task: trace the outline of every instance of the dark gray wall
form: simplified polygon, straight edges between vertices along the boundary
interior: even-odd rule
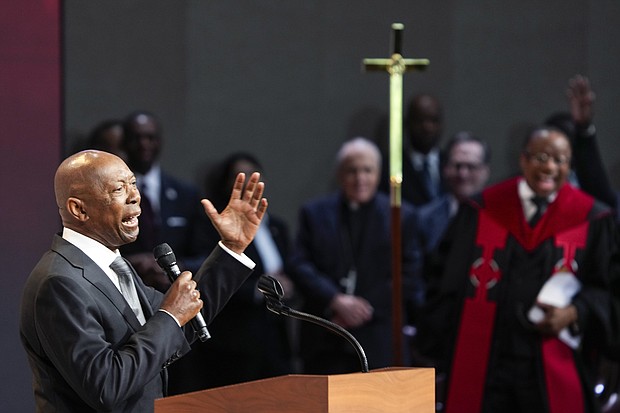
[[[156,0],[88,2],[69,0],[65,1],[66,119],[69,143],[102,118],[120,116],[135,108],[149,108],[161,116],[165,129],[166,145],[163,160],[165,167],[180,176],[198,183],[204,169],[233,150],[246,149],[258,155],[265,165],[271,212],[285,216],[294,226],[299,203],[332,188],[332,159],[342,140],[359,134],[378,139],[387,132],[380,126],[388,107],[388,74],[361,73],[362,58],[388,56],[391,22],[402,22],[405,26],[403,51],[406,57],[427,57],[432,61],[428,72],[406,74],[404,99],[422,90],[438,95],[445,107],[445,137],[461,129],[471,130],[492,142],[494,182],[516,171],[516,152],[524,125],[541,122],[552,111],[567,108],[565,91],[568,79],[578,72],[589,76],[597,92],[596,119],[606,164],[616,176],[620,172],[614,111],[620,102],[620,81],[616,75],[620,66],[620,2],[611,0],[593,1],[574,0],[501,2],[483,1],[404,1],[386,0],[328,1],[291,0],[179,1]]]

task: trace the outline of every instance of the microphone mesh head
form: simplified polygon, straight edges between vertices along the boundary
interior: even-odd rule
[[[162,243],[154,248],[153,253],[158,263],[162,268],[170,266],[176,264],[176,258],[173,252],[171,247],[166,243]]]

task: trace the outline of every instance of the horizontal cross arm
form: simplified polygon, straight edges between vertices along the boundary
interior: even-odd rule
[[[388,71],[393,66],[400,63],[403,67],[404,71],[425,70],[430,63],[429,59],[421,58],[416,59],[408,58],[403,58],[399,56],[397,56],[390,58],[367,58],[363,59],[363,69],[367,71]]]

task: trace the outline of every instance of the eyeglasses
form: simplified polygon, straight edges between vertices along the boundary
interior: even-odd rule
[[[482,163],[478,163],[452,162],[448,162],[445,167],[449,168],[454,169],[458,171],[464,170],[468,172],[472,172],[480,170],[484,165]]]
[[[546,164],[551,160],[558,166],[562,166],[568,164],[570,161],[570,157],[562,155],[554,156],[548,154],[544,152],[540,152],[532,154],[533,153],[525,152],[525,155],[531,160],[539,164]]]

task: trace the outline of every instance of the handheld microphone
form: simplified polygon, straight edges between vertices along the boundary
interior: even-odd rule
[[[159,266],[160,266],[169,278],[171,282],[175,281],[181,273],[181,272],[177,264],[176,258],[170,246],[166,243],[162,243],[154,248],[153,253]],[[208,332],[206,323],[200,311],[190,322],[192,327],[202,342],[206,341],[211,337],[209,332]]]
[[[361,371],[365,373],[369,372],[368,361],[363,348],[356,338],[349,332],[337,324],[325,319],[306,313],[294,310],[283,304],[281,300],[284,295],[284,291],[279,281],[273,277],[268,275],[261,275],[257,287],[260,292],[264,295],[267,309],[279,315],[283,315],[305,321],[308,321],[326,328],[332,332],[344,338],[353,346],[357,353],[361,366]]]

